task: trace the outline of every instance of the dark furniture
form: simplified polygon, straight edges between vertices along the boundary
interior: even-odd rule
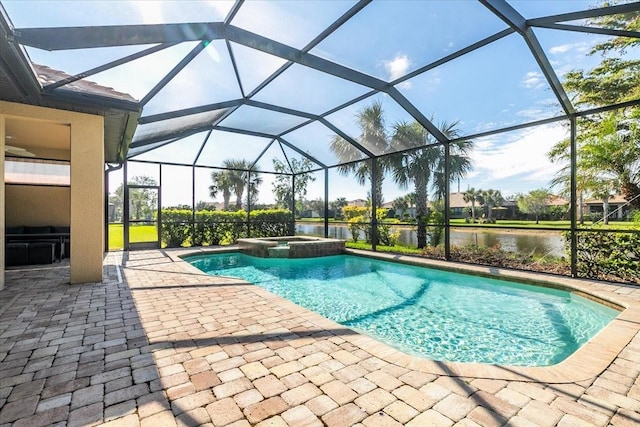
[[[16,227],[7,227],[5,237],[6,246],[5,255],[5,262],[7,266],[33,264],[51,264],[55,259],[60,260],[70,255],[70,227],[42,226],[18,226]]]
[[[7,243],[5,253],[5,266],[15,266],[28,264],[28,243]]]
[[[28,265],[43,264],[50,264],[54,262],[55,256],[55,248],[56,244],[53,242],[46,242],[43,241],[39,242],[34,242],[28,243]]]

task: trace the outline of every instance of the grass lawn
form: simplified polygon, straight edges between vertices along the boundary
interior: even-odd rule
[[[142,242],[157,241],[157,227],[154,225],[136,225],[130,227],[130,242]],[[124,245],[124,229],[123,224],[109,224],[109,250],[116,250],[123,249]]]

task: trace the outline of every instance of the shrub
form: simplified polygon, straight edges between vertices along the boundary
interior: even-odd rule
[[[251,233],[252,237],[279,237],[286,236],[291,234],[291,224],[294,218],[290,210],[282,209],[272,209],[268,210],[259,210],[251,211],[250,217],[251,227]]]
[[[579,276],[583,277],[640,283],[640,233],[618,232],[578,232],[577,237],[577,270]],[[564,233],[567,252],[570,253],[570,233]]]
[[[191,210],[183,209],[162,209],[162,225],[161,234],[162,242],[168,247],[179,247],[184,245],[191,236],[192,228],[192,214]]]
[[[369,208],[357,206],[346,206],[342,208],[342,213],[344,217],[347,221],[353,218],[358,217],[364,217],[367,213]]]
[[[352,217],[348,219],[347,223],[347,227],[351,234],[353,242],[357,242],[360,238],[360,233],[365,225],[366,220],[364,216],[355,216],[357,217]]]
[[[194,242],[200,242],[195,244],[201,244],[206,243],[209,245],[219,245],[223,243],[233,243],[237,238],[241,237],[245,228],[247,213],[241,210],[236,212],[218,211],[196,211],[196,223],[194,227]]]

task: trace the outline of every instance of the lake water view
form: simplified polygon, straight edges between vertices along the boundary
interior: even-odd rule
[[[451,228],[451,244],[457,246],[464,246],[472,243],[484,247],[491,247],[499,244],[502,249],[507,251],[525,253],[532,253],[538,255],[565,256],[564,247],[564,240],[560,232],[546,231],[507,230],[502,229],[486,230],[473,229],[465,230]],[[324,224],[296,223],[296,233],[306,235],[324,235]],[[417,234],[415,228],[397,227],[400,232],[400,243],[407,245],[417,245]],[[351,239],[351,234],[346,226],[329,224],[329,237],[347,240]]]

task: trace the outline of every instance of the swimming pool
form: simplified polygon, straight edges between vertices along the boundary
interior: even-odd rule
[[[548,366],[562,361],[597,333],[617,315],[618,311],[566,291],[371,259],[348,255],[301,259],[283,259],[257,258],[238,253],[189,256],[186,261],[208,274],[241,278],[359,332],[372,336],[406,353],[441,361],[474,362],[523,366]]]

